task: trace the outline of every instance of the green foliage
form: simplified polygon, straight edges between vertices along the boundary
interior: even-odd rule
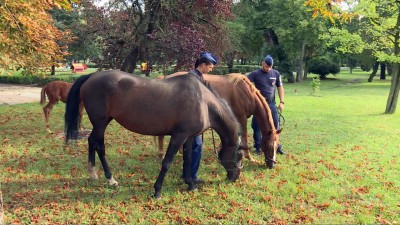
[[[21,70],[14,72],[10,75],[6,75],[0,76],[0,83],[17,84],[28,84],[26,85],[35,84],[41,86],[48,83],[52,81],[59,80],[69,82],[73,82],[79,77],[84,74],[86,74],[94,72],[98,69],[95,68],[89,68],[91,69],[87,69],[84,73],[73,74],[69,69],[67,72],[59,71],[61,70],[56,70],[56,75],[52,76],[46,75],[48,76],[41,76],[33,75],[24,70]]]
[[[308,67],[310,73],[318,74],[321,79],[327,78],[325,77],[329,74],[337,75],[336,74],[340,72],[340,68],[339,64],[335,62],[327,57],[318,57],[311,60],[310,61]]]
[[[370,71],[372,66],[369,64],[361,64],[360,68],[364,71],[367,72],[369,72]]]
[[[320,38],[326,41],[327,46],[330,47],[334,48],[337,52],[344,54],[348,53],[355,54],[361,53],[364,49],[364,45],[365,45],[360,35],[356,33],[352,33],[350,32],[346,29],[341,29],[335,27],[331,28],[330,28],[328,32],[320,35]]]

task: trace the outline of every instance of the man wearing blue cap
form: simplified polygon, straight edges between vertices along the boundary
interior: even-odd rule
[[[280,128],[279,119],[278,108],[281,112],[284,107],[284,90],[282,82],[280,73],[276,70],[272,68],[273,64],[273,59],[271,55],[267,55],[262,62],[262,68],[259,69],[252,72],[247,77],[254,83],[256,87],[261,93],[265,98],[271,110],[272,115],[275,127],[277,130]],[[253,116],[251,125],[253,129],[254,146],[257,154],[261,153],[260,149],[261,139],[261,132],[257,122],[254,116]],[[275,92],[277,88],[280,101],[278,107],[276,107],[275,96]],[[285,154],[282,150],[282,146],[280,143],[277,152],[280,154]]]
[[[192,152],[192,157],[191,174],[192,180],[196,183],[203,183],[204,181],[198,178],[197,174],[199,169],[202,152],[202,139],[201,135],[199,135],[188,139],[182,148],[187,149],[191,142]],[[218,62],[217,58],[209,52],[201,52],[198,58],[195,63],[195,68],[188,73],[195,76],[203,83],[206,83],[202,75],[207,73],[211,72],[214,67]],[[181,176],[184,177],[184,175]]]

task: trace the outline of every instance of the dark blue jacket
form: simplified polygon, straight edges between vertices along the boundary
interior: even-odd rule
[[[249,80],[253,82],[254,83],[256,87],[266,99],[269,102],[274,101],[275,97],[275,93],[276,87],[279,87],[283,85],[282,82],[280,73],[276,70],[272,68],[268,73],[261,69],[259,69],[252,72],[248,75]]]

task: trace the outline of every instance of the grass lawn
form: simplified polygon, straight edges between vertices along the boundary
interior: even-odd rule
[[[106,149],[108,161],[114,176],[121,186],[109,187],[100,167],[100,161],[96,158],[100,179],[95,181],[88,180],[87,163],[87,140],[64,146],[63,135],[63,122],[64,104],[58,104],[52,112],[50,123],[53,133],[46,132],[42,109],[39,103],[26,104],[0,107],[0,177],[5,223],[76,224],[118,224],[122,223],[161,224],[179,223],[190,224],[232,224],[301,223],[324,224],[373,223],[396,224],[400,223],[400,173],[399,152],[400,144],[399,113],[392,115],[383,115],[389,90],[390,80],[381,81],[377,78],[371,83],[366,82],[369,74],[355,70],[352,75],[345,71],[335,77],[321,81],[321,90],[316,97],[311,95],[310,79],[294,84],[285,84],[285,103],[282,139],[287,155],[278,156],[278,163],[275,169],[269,171],[264,165],[246,161],[240,180],[234,183],[227,181],[225,172],[215,156],[210,131],[205,132],[204,151],[199,176],[207,181],[194,192],[186,192],[187,186],[181,180],[182,156],[178,154],[165,179],[161,199],[157,200],[150,198],[161,164],[151,137],[132,133],[112,121],[106,132]],[[85,115],[84,127],[91,128]],[[253,156],[262,162],[262,156]]]

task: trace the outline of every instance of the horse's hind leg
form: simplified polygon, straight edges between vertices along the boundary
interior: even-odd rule
[[[163,145],[164,136],[159,136],[157,137],[158,139],[158,156],[161,160],[164,156]]]
[[[49,126],[49,121],[50,113],[55,103],[52,103],[50,100],[49,103],[45,106],[43,107],[43,111],[45,116],[46,130],[50,132],[51,132]]]
[[[88,159],[89,161],[89,171],[91,174],[91,178],[97,179],[95,178],[97,178],[95,166],[95,151],[97,151],[99,157],[105,174],[105,176],[108,180],[110,185],[118,185],[118,182],[113,178],[106,159],[105,155],[104,134],[106,126],[111,120],[110,118],[107,123],[103,126],[94,126],[92,131],[88,139],[89,147],[89,155]]]
[[[97,147],[97,143],[95,139],[95,136],[92,131],[88,139],[88,144],[89,148],[88,153],[88,170],[90,174],[90,178],[93,179],[98,179],[98,177],[95,165],[95,152]]]
[[[83,130],[82,123],[83,111],[84,107],[82,101],[79,106],[79,126],[80,130]]]
[[[162,167],[160,171],[159,175],[154,186],[155,192],[153,197],[158,198],[161,196],[161,190],[165,176],[170,167],[177,152],[179,147],[183,144],[187,137],[181,135],[177,136],[173,135],[168,146],[165,156],[162,162]]]

